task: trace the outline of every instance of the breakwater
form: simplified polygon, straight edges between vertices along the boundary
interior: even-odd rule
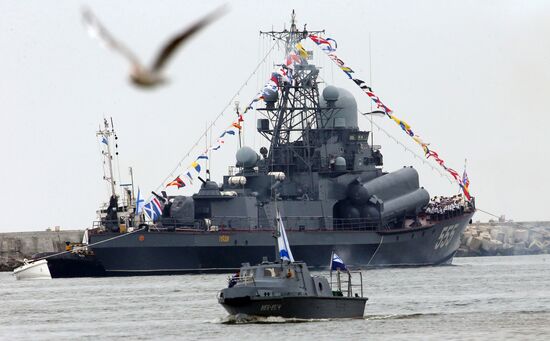
[[[24,258],[30,259],[33,254],[41,252],[57,252],[64,251],[66,246],[65,242],[78,242],[82,241],[83,234],[84,230],[67,230],[65,231],[42,231],[22,232],[0,233],[0,271],[10,271],[21,264]]]
[[[501,222],[477,223],[469,225],[462,236],[461,245],[456,256],[478,256],[511,255],[546,254],[550,254],[550,222],[546,221],[539,222]]]

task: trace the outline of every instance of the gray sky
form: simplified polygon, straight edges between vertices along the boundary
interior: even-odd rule
[[[104,116],[112,116],[119,136],[120,166],[123,183],[128,180],[127,167],[134,166],[136,184],[144,191],[156,189],[202,133],[206,124],[219,114],[252,71],[272,42],[258,36],[259,29],[281,28],[295,8],[300,27],[306,22],[309,29],[322,28],[339,43],[337,55],[356,71],[356,77],[372,81],[376,93],[453,168],[461,173],[467,157],[471,189],[479,208],[517,220],[550,220],[548,170],[550,166],[549,140],[550,76],[550,1],[234,1],[231,12],[204,31],[178,53],[165,70],[171,82],[158,90],[144,91],[130,87],[126,78],[128,67],[124,59],[90,39],[82,25],[79,10],[83,3],[68,1],[5,1],[0,2],[0,46],[2,74],[0,81],[1,154],[0,181],[0,205],[5,211],[0,231],[39,230],[58,225],[65,229],[89,227],[96,216],[95,210],[107,197],[96,131]],[[129,2],[97,1],[88,4],[111,32],[149,63],[164,40],[199,16],[218,6],[222,1],[135,1]],[[381,144],[387,171],[413,164],[419,171],[422,183],[432,195],[456,194],[457,187],[415,158],[400,145],[375,129],[375,144]],[[325,81],[354,90],[361,110],[369,110],[369,101],[310,43],[306,47],[314,50]],[[268,78],[273,63],[282,59],[282,51],[271,55],[237,98],[246,104]],[[233,140],[213,159],[212,176],[219,180],[233,162],[237,144]],[[375,121],[419,156],[423,151],[386,117]],[[256,114],[250,112],[245,122],[245,143],[258,149],[263,143],[254,132]],[[235,116],[229,108],[213,130],[218,135]],[[369,34],[371,38],[372,74],[369,65]],[[369,122],[360,117],[360,127],[369,129]],[[479,213],[474,219],[488,220],[489,216]],[[192,155],[198,155],[205,141]]]

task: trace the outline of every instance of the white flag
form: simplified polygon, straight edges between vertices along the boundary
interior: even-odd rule
[[[283,223],[282,219],[278,210],[277,209],[277,213],[278,235],[277,242],[279,251],[279,255],[281,260],[287,260],[294,263],[294,260],[287,237]]]

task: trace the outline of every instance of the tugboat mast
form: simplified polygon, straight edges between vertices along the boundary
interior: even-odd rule
[[[113,159],[111,151],[110,140],[111,136],[115,135],[112,122],[112,117],[111,120],[111,126],[109,126],[109,122],[104,118],[104,127],[97,132],[96,135],[100,136],[104,139],[101,143],[105,143],[107,147],[107,151],[102,151],[102,154],[107,161],[108,165],[109,172],[109,176],[104,176],[104,180],[108,181],[110,184],[112,196],[116,196],[115,187],[115,183],[113,171],[112,160]]]

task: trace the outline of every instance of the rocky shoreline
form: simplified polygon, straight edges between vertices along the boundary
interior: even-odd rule
[[[550,253],[550,222],[491,222],[489,223],[475,223],[468,226],[461,238],[461,245],[458,250],[456,256],[469,257],[477,256],[516,255],[546,254]]]

